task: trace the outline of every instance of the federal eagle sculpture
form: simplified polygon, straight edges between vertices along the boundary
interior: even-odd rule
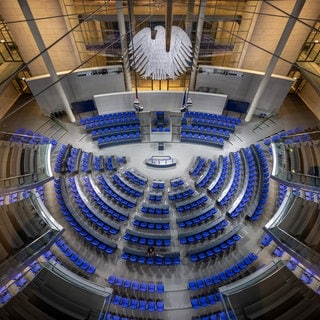
[[[155,37],[152,37],[152,30],[148,27],[143,29],[134,36],[129,46],[129,52],[131,55],[132,67],[145,78],[151,77],[154,80],[164,80],[169,78],[174,79],[186,72],[186,68],[190,66],[192,55],[192,44],[186,32],[177,26],[173,26],[171,35],[170,50],[166,52],[165,33],[165,28],[161,26],[154,27]]]

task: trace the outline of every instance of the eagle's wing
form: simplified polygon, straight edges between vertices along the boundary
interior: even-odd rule
[[[147,66],[150,62],[150,53],[151,53],[149,49],[152,45],[151,33],[151,29],[149,28],[144,28],[135,35],[132,40],[129,47],[129,51],[134,59],[135,60],[133,64],[138,72],[143,74],[145,70],[146,70]],[[133,52],[134,49],[134,54]]]
[[[192,54],[192,47],[191,42],[189,38],[185,32],[178,27],[174,26],[172,28],[171,43],[170,48],[171,58],[173,61],[174,68],[174,72],[175,76],[179,76],[181,74],[185,72],[191,60]]]

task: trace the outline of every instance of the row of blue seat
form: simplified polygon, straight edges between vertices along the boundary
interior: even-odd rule
[[[184,180],[180,177],[176,178],[170,180],[170,184],[172,188],[177,188],[184,185]]]
[[[18,128],[15,132],[16,133],[11,136],[9,141],[12,142],[26,143],[34,145],[39,144],[52,144],[53,149],[57,144],[57,140],[42,135],[29,129],[22,128]]]
[[[15,275],[12,279],[12,280],[17,288],[20,290],[29,282],[27,280],[22,273],[19,273]]]
[[[209,198],[205,195],[203,195],[203,196],[197,199],[193,200],[192,201],[192,197],[189,202],[181,204],[180,203],[176,203],[176,209],[179,211],[177,212],[183,213],[183,212],[198,208],[200,206],[204,204]]]
[[[115,246],[111,246],[107,244],[100,241],[93,236],[86,230],[81,226],[79,224],[74,218],[71,213],[68,209],[66,205],[61,192],[60,179],[56,179],[54,180],[54,184],[56,195],[57,201],[62,212],[66,220],[75,231],[87,242],[99,250],[105,252],[109,254],[113,253],[116,248],[116,244]]]
[[[191,111],[189,111],[184,114],[184,118],[191,118],[202,119],[213,120],[224,121],[222,122],[237,124],[237,125],[241,124],[241,119],[222,115],[220,115],[212,113],[197,112]]]
[[[31,194],[31,190],[30,189],[19,192],[15,192],[11,193],[6,196],[0,196],[0,206],[4,205],[6,201],[5,198],[8,197],[9,203],[9,204],[17,202],[23,199],[29,198]],[[43,185],[36,187],[36,190],[40,196],[41,199],[44,203],[45,199],[45,196],[44,189]]]
[[[162,206],[160,205],[156,206],[152,206],[154,205],[144,203],[142,206],[141,211],[142,213],[155,214],[169,214],[169,207],[164,205]]]
[[[156,282],[158,283],[151,282],[147,283],[145,282],[141,282],[134,280],[126,279],[114,275],[110,275],[107,280],[110,285],[114,285],[116,287],[120,287],[126,289],[131,289],[135,291],[139,291],[143,293],[154,293],[163,294],[164,292],[164,286],[162,282]]]
[[[275,248],[272,253],[273,254],[278,257],[281,258],[284,254],[285,253],[284,249],[278,246],[278,247]]]
[[[105,166],[108,171],[116,171],[118,167],[118,164],[123,163],[123,161],[116,160],[115,156],[111,155],[113,156],[106,156],[105,161]]]
[[[83,172],[87,172],[91,171],[92,167],[92,153],[90,156],[90,153],[86,152],[82,152],[81,163],[81,171]]]
[[[102,175],[99,175],[98,178],[100,184],[103,189],[107,195],[124,207],[131,208],[135,207],[135,203],[129,200],[124,199],[122,196],[113,191],[113,190],[108,184]]]
[[[194,164],[192,168],[189,172],[190,175],[193,176],[198,176],[204,167],[206,162],[206,159],[203,157],[197,156],[197,157]]]
[[[266,234],[265,233],[260,241],[260,244],[264,247],[265,247],[269,246],[272,241],[272,239],[270,235]]]
[[[129,320],[136,319],[129,316],[128,316],[112,312],[107,312],[109,313],[102,312],[100,315],[99,320]]]
[[[156,222],[148,222],[140,220],[139,220],[136,216],[134,222],[133,220],[133,225],[138,228],[144,229],[157,230],[168,230],[170,229],[170,225],[169,222],[161,222],[161,220],[160,220]]]
[[[190,219],[180,220],[177,223],[180,228],[186,228],[193,227],[198,224],[201,223],[202,223],[210,219],[217,213],[217,209],[213,207],[209,207],[205,209],[201,211],[200,211],[198,215],[191,218]]]
[[[220,191],[220,190],[226,179],[228,171],[229,165],[229,161],[227,156],[226,155],[223,159],[222,168],[220,175],[215,185],[207,189],[210,194],[214,194]]]
[[[190,280],[188,284],[189,289],[193,291],[198,289],[202,289],[206,287],[215,286],[221,286],[223,282],[228,281],[232,278],[245,270],[253,263],[258,259],[257,255],[251,252],[247,256],[242,259],[237,263],[225,269],[225,270],[202,279],[202,278],[195,280]]]
[[[296,270],[296,269],[298,266],[299,262],[295,259],[292,256],[291,259],[289,261],[286,266],[292,271]]]
[[[241,174],[241,164],[240,157],[238,152],[237,152],[233,154],[234,156],[234,163],[235,167],[234,176],[229,178],[233,178],[231,187],[228,191],[226,195],[219,201],[219,205],[224,206],[228,204],[228,203],[233,197],[237,190],[239,186]]]
[[[215,305],[216,303],[221,301],[221,296],[219,292],[214,292],[206,295],[202,295],[195,297],[191,297],[190,299],[191,305],[193,309],[198,309],[202,307],[206,307],[210,305]]]
[[[193,317],[192,316],[192,320],[235,320],[237,319],[234,314],[230,309],[228,312],[228,313],[225,311],[221,311],[213,313],[201,315]]]
[[[69,172],[76,172],[78,169],[81,155],[82,151],[81,149],[77,148],[71,147],[68,159],[67,160],[67,167]]]
[[[230,131],[230,132],[234,132],[236,128],[236,126],[235,124],[222,121],[209,119],[193,118],[191,123],[194,125],[201,125],[224,129]],[[182,118],[182,123],[184,123],[184,121]]]
[[[305,284],[310,285],[313,281],[315,279],[314,276],[310,270],[306,270],[301,276],[300,278]]]
[[[87,190],[91,197],[94,201],[101,209],[106,215],[110,215],[114,218],[120,221],[124,221],[129,218],[128,217],[128,216],[120,212],[120,210],[116,210],[115,206],[112,207],[106,203],[106,202],[101,199],[94,189],[90,181],[89,177],[85,176],[84,178],[83,176],[84,184]]]
[[[117,295],[113,295],[111,302],[114,306],[115,305],[119,306],[123,308],[129,308],[133,310],[147,311],[150,312],[163,312],[164,310],[164,304],[162,300],[153,300],[149,299],[148,301],[143,299],[139,299],[132,298],[132,299],[125,296],[121,296],[116,294]]]
[[[298,142],[300,142],[300,136],[302,135],[294,136],[294,135],[299,134],[302,132],[302,128],[298,127],[294,129],[290,129],[286,131],[283,131],[279,133],[265,139],[264,138],[264,143],[267,147],[268,146],[272,143],[270,142],[278,142],[285,139],[287,140],[293,140],[287,143]],[[288,136],[292,136],[293,135],[293,137],[288,139],[286,139]]]
[[[123,260],[127,260],[133,263],[134,263],[138,262],[139,264],[156,265],[160,266],[167,265],[165,266],[175,265],[179,265],[180,263],[180,257],[177,256],[173,257],[162,257],[158,256],[154,257],[150,257],[143,255],[132,254],[125,251],[124,251],[121,257],[122,257]]]
[[[55,243],[56,245],[60,250],[71,262],[84,271],[89,274],[94,274],[96,270],[95,266],[90,264],[89,262],[82,258],[71,249],[69,247],[60,237]]]
[[[227,225],[228,223],[225,219],[214,226],[200,232],[197,232],[196,228],[194,234],[186,236],[187,237],[182,237],[179,239],[181,244],[185,245],[186,244],[194,244],[198,242],[206,239],[216,235],[219,232],[223,231],[223,230]]]
[[[155,193],[151,192],[149,195],[149,201],[161,202],[162,200],[162,194],[160,193]]]
[[[130,242],[132,243],[144,245],[153,246],[170,246],[171,241],[169,240],[171,239],[152,238],[148,237],[148,235],[146,232],[145,236],[141,236],[141,237],[127,233],[125,233],[124,238],[125,240]]]
[[[223,139],[228,140],[230,136],[230,134],[229,130],[225,130],[225,129],[208,126],[202,125],[193,124],[193,125],[182,124],[181,129],[183,131],[185,131],[191,133],[203,133],[215,136],[225,138]]]
[[[96,171],[104,171],[105,169],[104,164],[103,157],[98,156],[94,156],[93,159],[93,166]]]
[[[108,224],[107,222],[103,221],[100,219],[89,209],[84,201],[78,192],[74,177],[69,177],[68,180],[70,188],[76,203],[83,214],[94,226],[110,234],[110,235],[114,235],[118,233],[120,229],[119,227],[117,228],[113,225]]]
[[[244,209],[247,205],[251,198],[254,190],[256,179],[256,166],[255,162],[253,158],[252,152],[249,148],[245,148],[244,151],[248,166],[248,181],[246,189],[243,196],[241,200],[237,206],[233,211],[228,212],[228,216],[234,219],[238,217],[242,213]]]
[[[152,127],[152,131],[153,133],[156,132],[170,132],[170,127],[156,126],[158,127]]]
[[[5,286],[4,286],[0,288],[0,304],[4,304],[8,302],[12,297],[11,293],[8,290]]]
[[[181,134],[181,142],[187,142],[203,144],[218,147],[223,148],[224,144],[224,140],[225,139],[214,136],[202,134],[186,132],[187,131],[182,131]]]
[[[152,188],[155,189],[157,189],[164,190],[165,186],[165,182],[163,181],[153,180],[152,184]]]
[[[209,160],[208,163],[209,163],[209,167],[204,171],[205,176],[203,176],[200,180],[195,183],[196,187],[203,188],[205,188],[210,181],[213,177],[215,172],[216,172],[216,161]]]
[[[169,199],[172,201],[185,199],[191,197],[194,193],[195,192],[191,187],[189,188],[184,190],[180,192],[170,192],[168,195]]]
[[[93,140],[98,138],[112,135],[119,133],[131,133],[140,131],[140,125],[138,124],[129,124],[127,125],[125,124],[114,127],[108,127],[96,130],[94,130],[91,132],[92,138]]]
[[[56,173],[60,173],[61,169],[61,167],[65,158],[66,153],[68,149],[68,147],[64,144],[62,144],[58,153],[56,159],[54,170]]]
[[[140,142],[141,140],[141,135],[139,131],[136,131],[138,132],[128,134],[124,133],[124,134],[113,135],[109,137],[109,136],[102,138],[98,138],[98,146],[99,148],[116,145],[129,143],[133,143]]]
[[[131,196],[139,198],[140,197],[143,195],[143,192],[132,187],[123,180],[116,174],[112,175],[112,177],[115,184],[124,192]]]
[[[131,117],[135,116],[137,114],[133,111],[128,111],[126,112],[121,112],[109,113],[101,115],[98,115],[80,119],[80,125],[84,125],[88,123],[98,122],[103,120],[107,120],[116,118]]]
[[[257,151],[260,163],[257,165],[260,166],[262,173],[260,184],[260,188],[262,188],[261,193],[260,199],[257,207],[255,210],[254,214],[250,217],[251,220],[256,221],[259,219],[263,212],[267,201],[269,190],[269,174],[268,163],[265,156],[264,152],[260,145],[256,145],[255,148]]]
[[[93,130],[96,130],[108,127],[112,127],[124,124],[128,126],[128,125],[133,124],[131,125],[139,124],[139,119],[135,116],[131,116],[127,117],[124,117],[98,121],[85,124],[86,130],[89,132]]]
[[[218,245],[215,246],[211,248],[206,249],[206,250],[191,254],[189,257],[192,262],[197,262],[205,259],[209,259],[215,256],[227,251],[235,246],[235,244],[242,238],[237,234],[235,234],[229,238]]]
[[[147,184],[148,180],[148,179],[137,174],[129,170],[126,170],[125,172],[125,176],[132,182],[138,185],[145,186]]]
[[[282,203],[284,199],[288,189],[287,185],[281,184],[279,184],[278,187],[278,195],[277,204],[277,208],[279,208]]]

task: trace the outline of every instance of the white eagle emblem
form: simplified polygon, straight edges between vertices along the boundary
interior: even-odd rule
[[[162,26],[157,26],[153,29],[156,31],[156,36],[152,40],[151,31],[149,27],[143,29],[134,36],[129,47],[129,51],[133,60],[132,65],[144,78],[150,77],[154,80],[174,79],[186,72],[186,68],[190,65],[192,54],[192,44],[186,32],[177,26],[173,26],[172,29],[170,48],[169,52],[166,51],[165,34],[165,28]]]

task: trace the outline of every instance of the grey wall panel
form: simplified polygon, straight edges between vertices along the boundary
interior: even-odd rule
[[[234,69],[230,69],[218,67],[206,66],[199,66],[196,86],[197,90],[200,88],[217,88],[231,99],[249,102],[250,103],[252,101],[256,91],[263,76],[263,73],[248,70]],[[281,105],[288,92],[294,79],[286,77],[273,75],[270,80],[268,87],[261,99],[261,103],[256,112],[258,114],[262,112],[265,113],[276,113]]]
[[[145,111],[179,111],[183,100],[184,92],[180,91],[146,91],[139,93],[139,100]],[[112,112],[116,112],[120,110],[127,111],[133,110],[133,102],[136,94],[129,92],[122,93],[118,93],[97,95],[93,96],[99,114],[102,114]],[[224,108],[227,99],[226,95],[195,92],[190,92],[189,96],[192,100],[193,104],[190,110],[193,111],[200,111],[221,114]]]
[[[122,66],[114,66],[109,67],[86,69],[81,69],[69,74],[63,78],[68,72],[62,72],[58,74],[61,79],[62,77],[62,84],[70,103],[78,101],[93,99],[93,95],[110,92],[123,92],[125,89],[122,70]],[[61,110],[63,104],[53,85],[53,87],[45,90],[44,94],[39,95],[36,99],[44,114],[49,114],[54,111]],[[44,76],[34,77],[27,79],[28,86],[33,94],[34,95],[49,87],[52,82],[49,75],[42,75]]]

